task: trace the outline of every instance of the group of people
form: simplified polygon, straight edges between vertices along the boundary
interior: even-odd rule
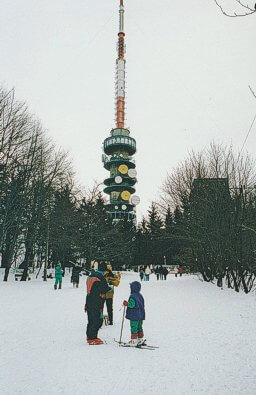
[[[155,266],[157,267],[151,269],[150,266],[141,266],[139,269],[139,273],[141,281],[149,281],[150,274],[154,273],[156,276],[157,280],[165,280],[167,279],[167,275],[170,273],[167,268],[166,266]],[[174,269],[174,273],[176,278],[177,277],[179,273],[180,277],[181,277],[183,273],[183,269],[182,265],[179,265],[179,267],[175,266]]]
[[[98,336],[98,332],[103,324],[103,313],[105,302],[107,309],[107,325],[113,325],[113,307],[114,287],[119,286],[121,277],[120,273],[113,274],[111,265],[103,261],[93,267],[87,278],[86,285],[87,295],[84,309],[87,314],[88,320],[86,332],[86,340],[89,345],[100,345],[104,343]],[[143,321],[145,320],[145,309],[144,298],[140,292],[141,288],[141,282],[135,281],[130,284],[131,293],[129,299],[123,301],[123,305],[126,310],[126,317],[130,322],[131,338],[128,345],[137,346],[144,343]],[[141,281],[148,281],[151,273],[155,273],[157,280],[166,280],[169,270],[164,266],[156,266],[154,269],[149,266],[140,266],[139,271]],[[54,289],[62,287],[63,270],[60,261],[55,266],[55,280]],[[80,273],[83,268],[75,263],[72,270],[71,281],[74,287],[78,287],[79,283]],[[182,276],[183,270],[182,264],[174,268],[175,276]]]
[[[181,278],[183,273],[183,269],[182,265],[179,265],[178,269],[175,265],[174,271],[175,273],[175,277],[177,277],[179,273],[179,275]]]
[[[64,271],[62,268],[61,262],[58,261],[55,267],[55,279],[54,288],[55,290],[63,288],[62,287],[62,278],[63,280]],[[79,265],[77,264],[72,262],[73,265],[71,277],[71,282],[73,283],[73,287],[74,287],[78,288],[79,284],[80,276],[80,272],[84,269]],[[49,276],[49,278],[52,278],[52,276]]]
[[[162,266],[157,266],[154,270],[155,275],[156,273],[157,280],[164,280],[162,279],[166,280],[167,278],[167,274],[168,276],[169,272],[167,268]]]
[[[149,281],[150,274],[152,273],[152,272],[149,266],[141,266],[139,270],[139,273],[141,281]]]
[[[98,337],[98,332],[103,323],[103,312],[105,301],[107,306],[109,324],[113,326],[113,303],[114,287],[118,286],[120,282],[120,273],[114,274],[110,265],[105,262],[100,262],[97,268],[93,268],[86,281],[87,291],[85,306],[85,311],[87,314],[88,320],[86,334],[86,340],[89,345],[100,345],[104,343],[104,341]],[[144,341],[143,324],[145,317],[144,299],[140,292],[141,286],[140,282],[135,281],[130,284],[131,294],[128,300],[124,300],[123,305],[126,310],[126,318],[130,320],[131,338],[129,345],[136,346]]]

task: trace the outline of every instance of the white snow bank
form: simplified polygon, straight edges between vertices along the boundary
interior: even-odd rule
[[[150,282],[142,282],[142,291],[146,304],[146,318],[144,329],[148,343],[161,347],[153,351],[119,347],[112,339],[119,338],[122,318],[121,301],[129,296],[129,282],[139,278],[135,273],[124,273],[120,287],[116,289],[114,303],[114,326],[104,327],[98,335],[108,343],[102,346],[88,346],[85,342],[85,331],[87,319],[83,311],[85,296],[85,277],[83,277],[79,289],[73,289],[69,277],[65,278],[62,290],[53,291],[53,279],[43,283],[42,278],[25,283],[12,281],[6,283],[0,282],[0,395],[24,394],[28,395],[41,394],[109,394],[113,395],[128,394],[240,394],[256,395],[256,335],[255,295],[238,294],[230,290],[221,290],[210,284],[200,282],[197,278],[185,275],[181,278],[169,277],[167,281],[156,281],[155,276],[151,275]],[[125,321],[123,340],[129,340],[129,322]]]

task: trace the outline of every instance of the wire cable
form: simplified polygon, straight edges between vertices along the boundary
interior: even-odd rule
[[[256,119],[256,113],[255,115],[248,131],[244,141],[241,149],[239,153],[238,158],[239,159],[243,149],[245,145],[251,131],[253,127],[254,123]]]

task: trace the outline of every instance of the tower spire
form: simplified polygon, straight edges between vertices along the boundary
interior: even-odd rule
[[[103,145],[103,149],[104,153],[102,157],[104,167],[109,173],[109,177],[104,180],[105,187],[104,192],[109,195],[109,201],[106,205],[107,212],[114,222],[126,219],[136,224],[136,205],[139,204],[139,196],[132,196],[135,192],[135,185],[137,181],[136,175],[137,175],[135,162],[133,156],[136,152],[136,140],[130,136],[130,130],[125,127],[125,67],[126,63],[125,56],[124,7],[124,0],[119,0],[119,25],[117,49],[116,70],[116,93],[115,102],[116,112],[115,127],[110,131],[110,136],[105,139]]]
[[[124,128],[125,116],[125,62],[126,62],[124,57],[125,53],[125,44],[124,21],[124,4],[123,0],[120,0],[119,13],[119,22],[118,45],[118,57],[116,61],[116,128]]]

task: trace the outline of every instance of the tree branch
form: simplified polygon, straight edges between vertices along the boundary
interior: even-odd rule
[[[252,88],[251,88],[249,84],[249,88],[253,95],[256,100],[256,95]]]
[[[240,0],[235,0],[238,4],[247,10],[245,13],[239,14],[235,13],[235,12],[232,14],[226,12],[223,8],[221,4],[216,0],[214,0],[215,4],[218,6],[222,13],[224,15],[228,17],[233,17],[231,18],[238,17],[242,17],[250,15],[256,13],[256,9],[253,9],[241,2],[243,1]]]
[[[256,233],[256,229],[254,229],[244,225],[242,225],[242,229],[247,230],[249,230],[255,233]]]
[[[245,5],[241,0],[235,0],[237,3],[246,9],[250,11],[254,12],[256,11],[247,5],[249,4]]]

